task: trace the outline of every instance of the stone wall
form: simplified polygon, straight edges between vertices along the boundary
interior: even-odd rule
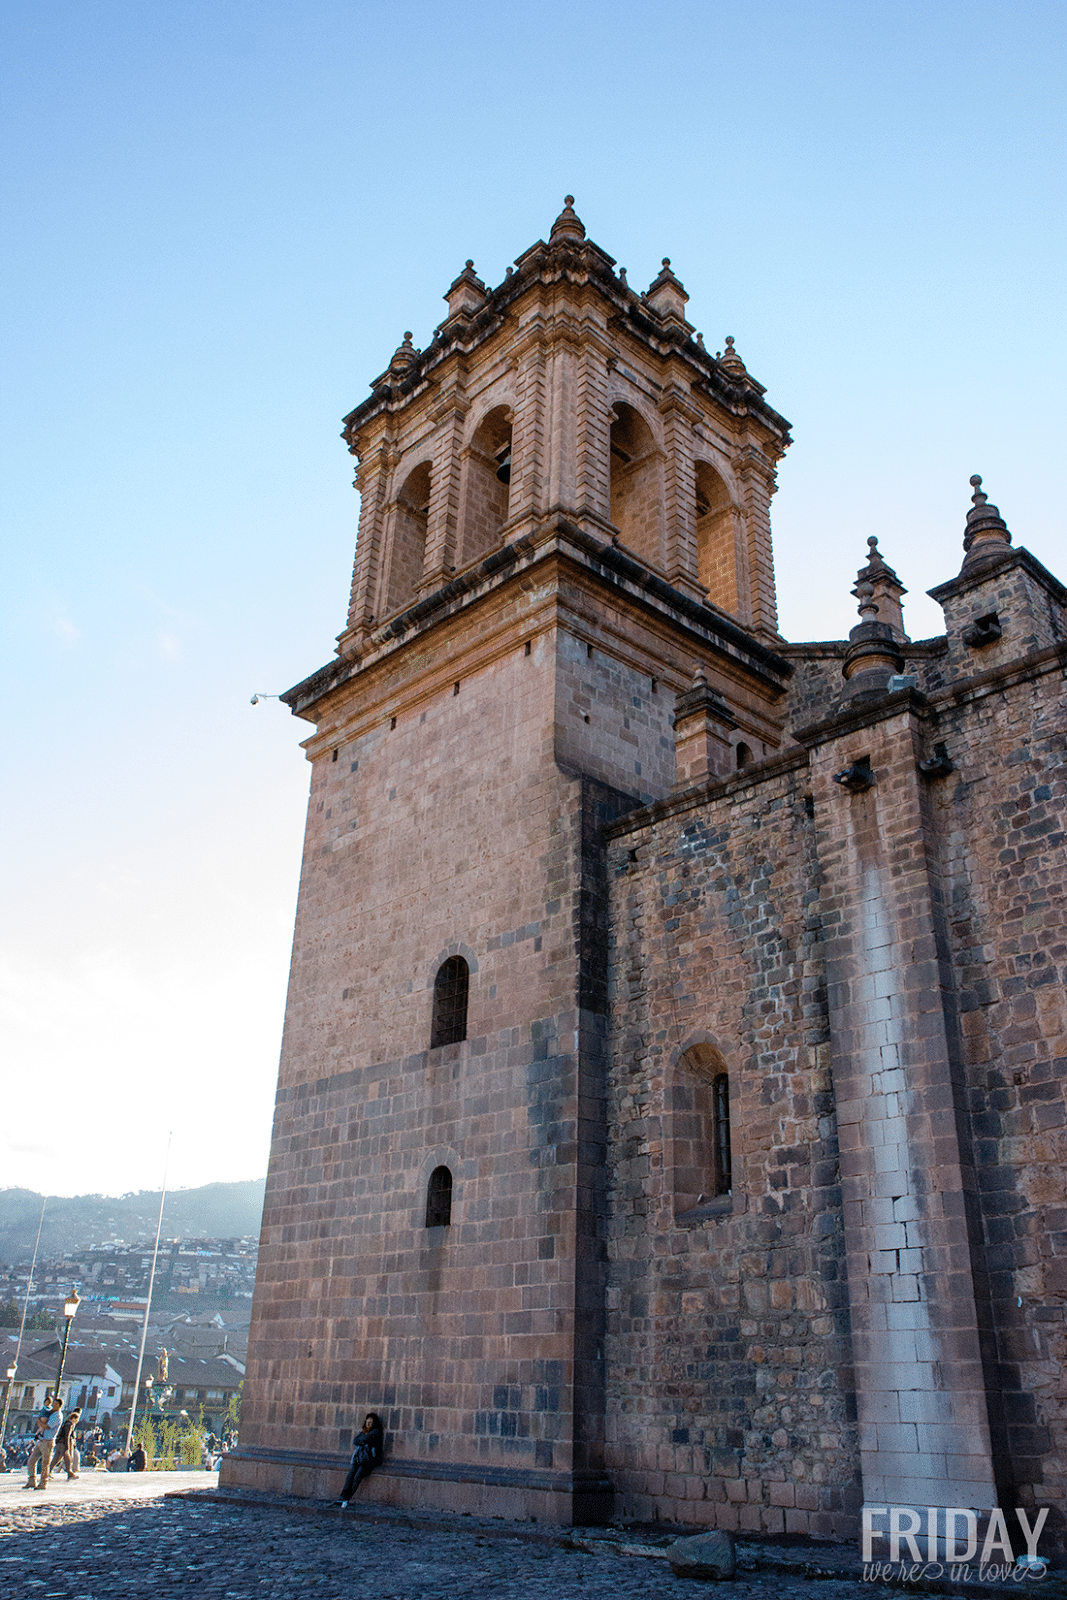
[[[676,801],[612,828],[608,855],[612,902],[608,1345],[608,1458],[622,1515],[763,1531],[843,1534],[858,1504],[856,1445],[836,1137],[806,757],[801,753],[719,786],[705,802]],[[678,1219],[671,1185],[669,1087],[683,1051],[704,1041],[715,1047],[729,1071],[734,1192]]]
[[[957,979],[969,1127],[976,1173],[984,1339],[1002,1503],[1054,1505],[1061,1520],[1067,1507],[1067,1398],[1065,1328],[1067,1309],[1067,1102],[1067,1011],[1064,996],[1067,956],[1064,909],[1067,742],[1063,721],[1063,655],[1046,652],[1041,660],[972,682],[936,707],[933,729],[956,767],[932,788],[947,907],[947,932]]]

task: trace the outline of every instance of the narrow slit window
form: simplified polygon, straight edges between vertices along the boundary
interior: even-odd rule
[[[469,985],[469,968],[463,957],[455,956],[445,961],[437,972],[434,984],[433,1015],[430,1048],[461,1042],[467,1038],[467,1016]]]
[[[450,1225],[452,1200],[453,1182],[451,1171],[446,1166],[441,1166],[432,1171],[427,1188],[425,1223],[426,1228],[446,1226]]]
[[[712,1085],[716,1194],[724,1195],[732,1192],[732,1166],[729,1093],[729,1080],[726,1072],[716,1075]]]

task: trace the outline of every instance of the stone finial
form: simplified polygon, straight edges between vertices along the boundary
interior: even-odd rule
[[[389,372],[394,373],[399,373],[411,366],[417,359],[421,352],[412,345],[412,331],[405,331],[402,344],[395,351],[389,365]]]
[[[969,480],[974,490],[972,497],[972,508],[967,514],[964,538],[964,569],[972,568],[976,564],[1001,554],[1003,549],[1011,545],[1011,534],[1001,516],[998,507],[989,503],[986,494],[981,490],[982,478],[975,473]]]
[[[684,286],[671,269],[670,258],[663,258],[660,272],[650,285],[644,297],[652,310],[663,319],[677,322],[688,330],[692,330],[685,317],[685,307],[689,298]]]
[[[874,593],[873,584],[868,580],[864,580],[857,583],[853,591],[858,601],[857,609],[862,621],[872,621],[876,618],[879,608],[873,597]]]
[[[475,273],[473,260],[467,259],[463,270],[452,283],[443,297],[448,303],[450,318],[464,312],[471,312],[478,309],[485,301],[487,297],[485,284]]]
[[[878,620],[887,626],[899,641],[905,641],[907,636],[904,630],[901,597],[907,592],[893,569],[886,563],[879,550],[877,538],[872,536],[867,539],[868,561],[857,573],[857,581],[851,592],[860,602],[859,609],[861,618],[865,616],[864,594],[869,595]]]
[[[550,243],[561,243],[566,240],[583,241],[586,237],[586,231],[581,221],[573,210],[574,195],[566,195],[564,201],[564,208],[554,222],[550,236]]]
[[[725,349],[719,358],[721,365],[731,374],[739,376],[747,374],[747,369],[735,346],[735,340],[733,336],[725,336]]]
[[[900,596],[904,591],[895,575],[878,554],[876,538],[868,539],[869,558],[866,566],[860,569],[852,593],[857,598],[860,621],[850,631],[842,666],[845,684],[840,703],[849,704],[885,696],[890,678],[903,672],[904,660],[900,647],[906,638],[903,631]]]

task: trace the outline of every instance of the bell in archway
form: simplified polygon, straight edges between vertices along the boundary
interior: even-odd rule
[[[511,447],[509,443],[497,455],[497,464],[496,477],[502,483],[506,485],[510,483],[511,469]]]

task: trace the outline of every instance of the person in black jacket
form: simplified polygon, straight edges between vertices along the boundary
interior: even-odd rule
[[[346,1507],[360,1482],[383,1460],[384,1429],[380,1417],[375,1413],[368,1413],[360,1431],[356,1436],[351,1464],[338,1505],[342,1509]]]
[[[68,1481],[78,1476],[80,1471],[80,1457],[77,1446],[76,1432],[81,1416],[81,1407],[75,1407],[65,1418],[56,1436],[51,1470],[55,1471],[61,1463],[65,1467]]]

